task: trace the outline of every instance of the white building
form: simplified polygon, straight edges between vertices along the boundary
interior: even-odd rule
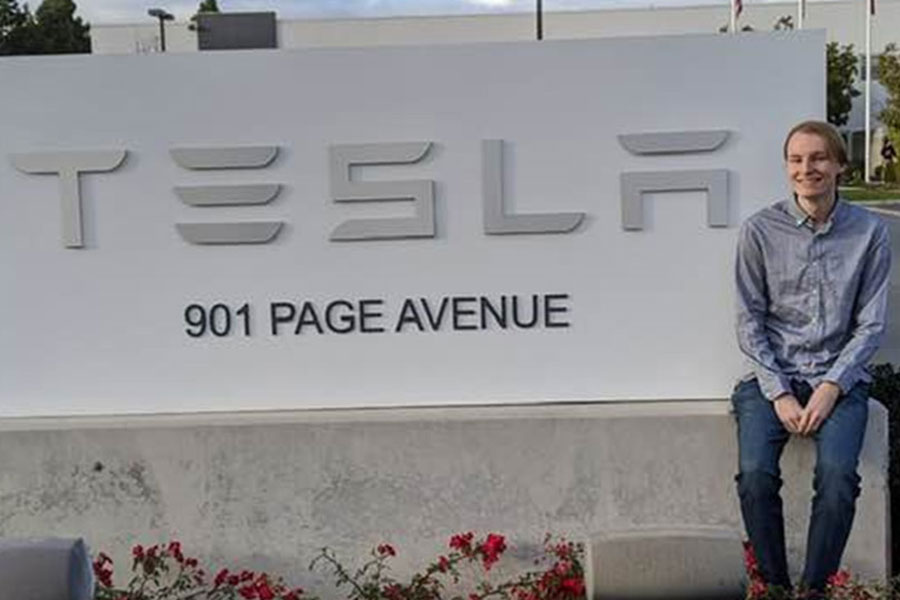
[[[431,16],[347,19],[281,20],[277,23],[278,46],[282,48],[399,45],[529,40],[536,37],[535,14],[515,13],[454,16]],[[718,5],[636,8],[545,13],[543,20],[543,38],[560,39],[683,34],[718,31],[729,22],[729,4]],[[826,30],[828,41],[853,45],[861,56],[865,48],[865,27],[867,0],[838,0],[807,3],[804,28]],[[159,45],[158,24],[150,18],[143,24],[93,24],[92,29],[93,52],[99,54],[155,53]],[[738,23],[739,29],[748,26],[757,31],[770,31],[781,18],[788,16],[797,24],[797,2],[761,3],[746,2]],[[873,19],[872,50],[875,55],[891,43],[900,44],[900,0],[878,0],[876,15]],[[166,27],[167,51],[172,52],[197,52],[197,33],[190,30],[187,22],[173,22]],[[845,128],[853,157],[861,161],[863,152],[864,122],[863,99],[861,95],[856,100]],[[872,86],[873,146],[873,164],[880,164],[879,151],[884,130],[877,118],[887,99],[886,90],[875,81]],[[862,87],[862,67],[858,83]]]
[[[353,19],[285,20],[278,21],[278,43],[280,48],[421,44],[527,40],[535,38],[535,15],[526,13],[453,16],[430,16]],[[729,21],[728,4],[712,6],[654,7],[544,13],[543,31],[545,39],[563,39],[715,32]],[[854,45],[861,53],[864,49],[865,31],[865,3],[861,0],[808,2],[804,28],[827,30],[828,40]],[[94,24],[92,28],[93,52],[100,54],[117,54],[155,51],[158,46],[158,27],[156,21],[148,17],[145,23],[113,25]],[[756,4],[745,1],[738,25],[751,27],[756,30],[771,30],[781,17],[790,16],[797,22],[797,4],[793,2]],[[900,0],[878,0],[877,16],[873,20],[873,51],[880,51],[889,42],[900,43]],[[175,52],[197,51],[196,33],[189,30],[187,22],[174,22],[166,26],[167,50]]]

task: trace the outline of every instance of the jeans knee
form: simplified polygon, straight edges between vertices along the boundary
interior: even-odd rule
[[[860,478],[854,466],[843,464],[826,462],[816,465],[814,480],[814,488],[817,494],[827,506],[841,507],[852,506],[860,492]]]
[[[748,467],[742,467],[740,472],[736,477],[739,496],[744,499],[767,499],[777,495],[780,489],[782,483],[780,477],[776,474],[763,468],[753,466]]]

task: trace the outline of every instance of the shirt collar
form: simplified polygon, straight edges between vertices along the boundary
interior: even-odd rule
[[[814,229],[811,217],[802,210],[796,200],[796,196],[793,196],[785,202],[786,211],[794,221],[795,227],[799,228],[803,226]],[[822,233],[826,233],[831,230],[834,225],[842,219],[845,208],[845,201],[838,196],[828,218],[824,224],[819,228],[818,232]]]

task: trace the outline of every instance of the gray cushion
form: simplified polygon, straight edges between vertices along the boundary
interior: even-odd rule
[[[78,600],[90,600],[93,595],[93,577],[91,559],[82,539],[18,539],[0,538],[0,600]]]

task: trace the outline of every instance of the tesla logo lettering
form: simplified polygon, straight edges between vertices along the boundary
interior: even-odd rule
[[[361,202],[407,202],[412,216],[388,218],[362,218],[345,220],[330,233],[329,240],[344,242],[420,238],[434,238],[436,231],[434,180],[366,181],[352,177],[355,166],[414,165],[428,158],[433,143],[428,141],[367,144],[346,144],[329,146],[329,188],[332,201],[340,203]],[[644,229],[643,193],[652,192],[704,190],[707,194],[707,224],[711,227],[728,227],[728,171],[724,169],[630,171],[620,174],[622,228],[628,232]],[[82,248],[82,216],[79,177],[85,173],[114,171],[124,162],[127,150],[44,152],[11,155],[13,166],[28,174],[55,174],[59,177],[63,247]],[[583,212],[513,213],[506,209],[503,188],[503,140],[482,140],[481,147],[483,230],[486,235],[568,233],[576,230],[586,217]],[[182,147],[169,149],[174,162],[192,174],[213,170],[265,169],[279,156],[277,146],[224,146],[197,148]],[[278,196],[283,186],[279,183],[199,184],[174,186],[173,191],[183,204],[205,211],[221,207],[266,205]],[[283,221],[193,221],[174,224],[181,238],[191,244],[262,244],[274,241],[283,227]],[[622,147],[636,156],[646,156],[712,152],[722,146],[730,134],[726,130],[628,134],[617,136]]]

